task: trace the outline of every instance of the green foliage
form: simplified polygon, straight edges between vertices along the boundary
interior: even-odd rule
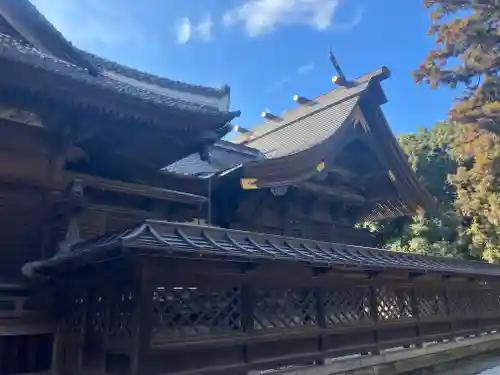
[[[423,184],[440,202],[439,210],[431,217],[421,213],[411,218],[401,218],[368,224],[369,228],[378,234],[381,245],[392,250],[464,258],[481,258],[497,263],[500,259],[500,140],[497,135],[484,129],[456,123],[446,122],[438,124],[429,130],[422,129],[416,134],[404,134],[399,137],[399,142],[409,158],[409,162]]]
[[[411,218],[400,218],[367,224],[370,229],[377,234],[381,245],[395,251],[411,252],[429,255],[446,256],[465,258],[470,257],[471,238],[463,224],[464,219],[454,205],[456,194],[456,187],[449,179],[449,175],[454,175],[466,162],[455,153],[457,140],[462,132],[461,126],[449,123],[440,123],[430,130],[422,129],[416,134],[404,134],[399,137],[400,144],[409,157],[409,162],[423,184],[441,203],[437,213],[432,217],[420,213]]]
[[[431,11],[432,25],[428,34],[435,37],[435,48],[431,50],[425,60],[413,74],[417,83],[428,83],[433,88],[443,85],[459,90],[461,95],[449,112],[449,121],[435,126],[429,130],[422,130],[417,134],[400,136],[400,143],[409,156],[412,167],[430,191],[442,204],[438,213],[433,218],[420,214],[408,219],[401,219],[371,225],[373,230],[379,233],[382,245],[395,250],[459,257],[480,257],[491,262],[500,262],[500,4],[500,0],[424,0],[424,6]]]

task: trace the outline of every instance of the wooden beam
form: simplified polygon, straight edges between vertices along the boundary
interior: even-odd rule
[[[144,197],[161,200],[172,201],[191,204],[200,204],[206,202],[206,197],[188,193],[181,192],[153,186],[139,184],[108,179],[96,176],[74,173],[66,173],[65,178],[68,183],[75,180],[81,180],[84,186],[101,190]]]
[[[348,182],[355,182],[357,183],[361,178],[361,176],[355,172],[349,170],[341,167],[335,167],[331,169],[330,168],[329,173],[330,173],[342,180]]]
[[[341,167],[334,167],[329,170],[329,173],[334,175],[334,176],[347,182],[351,182],[357,184],[364,183],[369,180],[389,176],[389,171],[384,169],[385,170],[378,170],[367,173],[361,175],[355,172],[345,168]]]
[[[336,187],[328,186],[321,184],[309,181],[304,181],[295,185],[302,189],[308,190],[315,193],[319,195],[331,197],[340,198],[354,202],[363,203],[367,200],[363,196],[344,187]]]

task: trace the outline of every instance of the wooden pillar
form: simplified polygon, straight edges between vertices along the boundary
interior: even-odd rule
[[[248,284],[244,284],[242,287],[242,323],[243,329],[246,333],[253,331],[254,327],[254,313],[255,295],[254,288]]]
[[[416,325],[415,329],[417,338],[421,338],[420,321],[420,311],[418,301],[418,297],[416,291],[416,287],[413,283],[411,290],[411,306],[413,318],[415,320],[416,324]],[[423,343],[422,342],[418,342],[415,346],[420,349],[423,345]]]
[[[254,317],[255,295],[255,288],[248,284],[243,284],[241,291],[241,296],[242,300],[241,307],[242,311],[241,312],[242,326],[244,333],[251,333],[254,329]],[[251,362],[252,358],[247,345],[245,345],[244,350],[244,359],[246,363]]]
[[[478,333],[480,332],[481,328],[481,315],[483,314],[481,300],[482,296],[481,295],[481,290],[478,285],[476,281],[472,280],[473,281],[469,281],[470,286],[468,287],[472,290],[470,292],[475,319],[475,324],[477,332]]]
[[[316,299],[317,323],[320,328],[326,328],[327,322],[326,323],[325,304],[325,289],[322,287],[317,287],[315,291]],[[321,354],[324,350],[323,338],[321,334],[318,339],[318,349]],[[323,357],[322,359],[315,361],[315,365],[325,365],[325,360]]]
[[[450,290],[449,279],[445,277],[443,279],[443,292],[445,304],[446,314],[449,322],[448,325],[448,330],[451,332],[453,329],[453,322],[452,324],[453,318],[452,313],[450,305]]]
[[[138,375],[148,373],[148,357],[150,349],[150,344],[154,320],[154,313],[153,296],[156,286],[154,278],[148,263],[140,258],[136,260],[136,275],[134,291],[135,296],[137,296],[134,311],[133,334],[133,345],[129,375]]]
[[[63,182],[63,176],[66,160],[66,154],[71,144],[69,133],[69,122],[71,118],[69,114],[61,113],[59,108],[55,108],[48,106],[39,114],[42,121],[47,137],[50,155],[47,172],[47,188],[43,198],[43,215],[44,219],[43,228],[43,234],[40,254],[42,258],[50,257],[55,249],[52,249],[53,243],[51,239],[52,234],[52,210],[55,202],[54,198],[56,194],[64,189]]]
[[[370,314],[374,324],[373,336],[374,344],[378,347],[378,325],[379,321],[378,306],[378,291],[376,286],[372,285],[370,287]],[[371,352],[375,355],[380,355],[380,351],[378,348]]]

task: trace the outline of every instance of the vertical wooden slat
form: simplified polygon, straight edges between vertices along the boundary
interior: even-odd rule
[[[52,367],[54,375],[64,375],[64,363],[66,360],[65,349],[64,344],[61,339],[61,329],[59,326],[55,332],[53,343],[52,354]]]
[[[36,335],[31,335],[27,337],[26,338],[28,342],[27,348],[28,346],[28,353],[24,353],[27,357],[27,372],[35,372],[37,368],[37,361],[39,346],[40,336]]]
[[[0,336],[0,373],[4,373],[6,369],[5,368],[4,358],[5,356],[5,343],[6,337],[4,336]]]
[[[148,368],[149,362],[147,358],[150,352],[150,347],[154,318],[153,294],[156,287],[156,280],[154,279],[148,263],[139,259],[136,269],[136,276],[134,282],[134,288],[136,299],[134,314],[132,342],[133,347],[130,365],[130,375],[143,374],[148,373]]]
[[[325,290],[321,287],[317,287],[315,290],[316,301],[317,319],[318,326],[321,328],[326,328],[326,318],[325,314],[324,297]]]
[[[20,369],[20,363],[19,358],[21,354],[20,351],[20,341],[22,336],[11,336],[10,340],[10,344],[12,348],[10,352],[10,356],[9,361],[11,364],[11,373],[17,373],[21,372]]]
[[[315,289],[316,303],[317,319],[317,323],[320,328],[326,328],[325,304],[324,301],[325,295],[325,291],[323,287],[318,287]],[[321,353],[324,349],[323,336],[319,334],[318,341],[318,351]],[[324,365],[324,359],[316,361],[316,365]]]
[[[254,288],[247,284],[242,285],[242,323],[244,332],[249,332],[253,331],[254,327]]]
[[[451,309],[450,304],[450,289],[449,280],[448,278],[444,278],[442,279],[443,283],[443,291],[445,303],[446,310],[446,314],[448,318],[449,323],[448,324],[448,329],[450,332],[453,331],[453,318]]]
[[[373,339],[376,346],[378,346],[378,324],[379,320],[378,307],[378,290],[376,286],[372,285],[370,287],[370,314],[373,321],[375,325],[375,327],[373,331]],[[375,349],[372,353],[373,354],[380,354],[380,353],[379,349]]]
[[[247,333],[251,333],[254,329],[254,316],[255,294],[255,287],[247,284],[243,284],[241,291],[242,305],[241,303],[242,315],[242,323],[243,331]],[[246,344],[243,348],[244,352],[243,355],[244,359],[247,363],[251,361],[250,353]]]
[[[418,299],[415,285],[413,285],[411,289],[411,305],[413,318],[416,322],[416,326],[415,329],[417,338],[420,338],[421,334],[420,323],[420,311],[418,303]],[[423,343],[419,341],[416,345],[416,347],[422,347]]]
[[[476,282],[469,282],[470,286],[470,291],[473,309],[473,314],[476,318],[475,319],[475,327],[479,332],[481,323],[480,324],[481,310],[481,305],[480,300],[481,298],[480,291]]]

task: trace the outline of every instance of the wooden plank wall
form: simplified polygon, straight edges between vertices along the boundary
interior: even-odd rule
[[[46,201],[50,190],[57,176],[54,172],[54,164],[50,156],[48,140],[42,129],[37,127],[12,122],[0,119],[0,131],[3,135],[0,140],[0,282],[9,282],[21,278],[21,266],[28,261],[41,258],[43,254],[43,238],[46,209]]]
[[[268,190],[248,193],[242,198],[232,220],[230,227],[234,229],[253,231],[263,233],[282,235],[293,237],[300,237],[322,241],[343,243],[364,246],[375,246],[375,239],[368,231],[353,228],[344,224],[333,221],[329,212],[329,205],[319,202],[307,205],[304,197],[285,196],[275,197]]]
[[[8,281],[8,279],[20,277],[20,269],[22,265],[28,261],[41,258],[42,256],[44,214],[43,216],[44,190],[34,187],[21,186],[12,184],[0,183],[0,280],[4,281]]]

